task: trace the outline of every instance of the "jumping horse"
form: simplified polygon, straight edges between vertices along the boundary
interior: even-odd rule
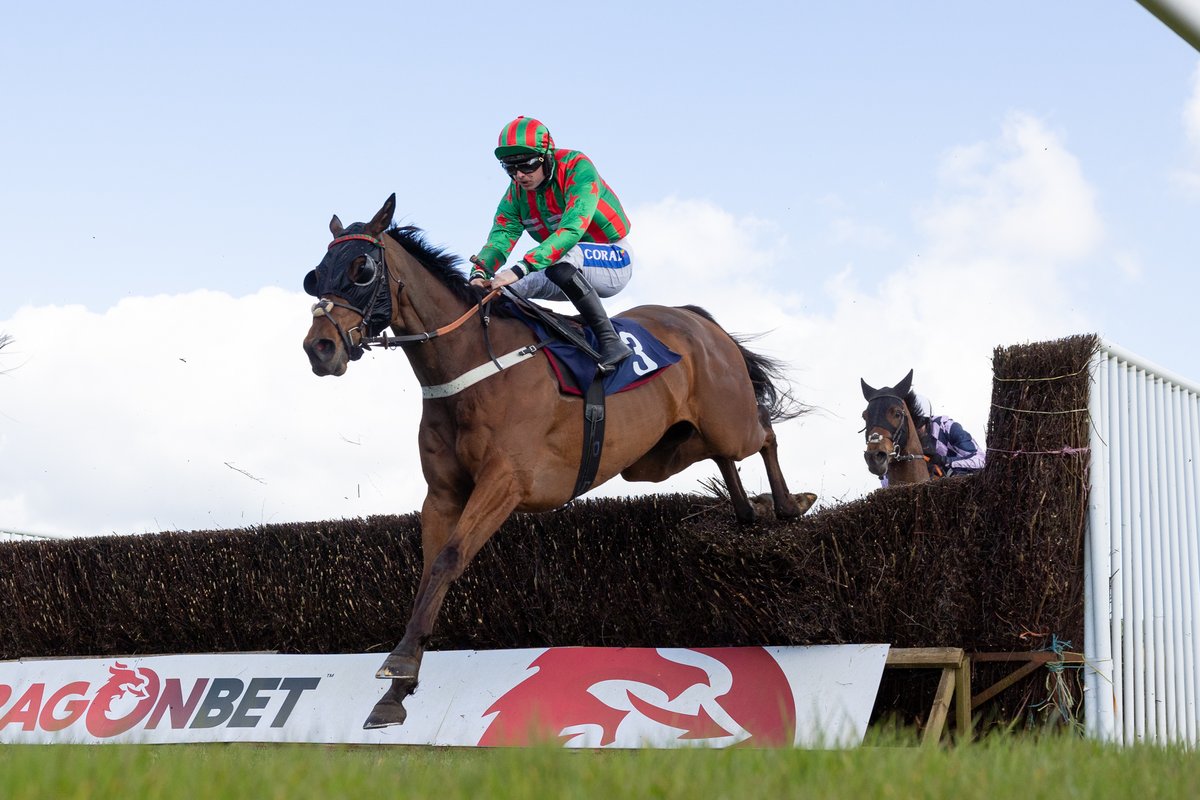
[[[393,227],[394,193],[370,221],[344,227],[336,215],[329,224],[333,239],[322,262],[305,277],[305,290],[318,298],[303,345],[315,374],[339,376],[389,327],[408,358],[424,397],[418,436],[421,467],[428,490],[421,509],[423,572],[403,637],[376,674],[392,683],[363,726],[369,729],[405,722],[404,699],[416,689],[422,657],[447,590],[511,513],[547,511],[571,501],[584,437],[583,400],[561,393],[545,358],[533,358],[539,341],[523,321],[506,314],[457,270],[458,258],[428,245],[418,229]],[[608,397],[606,430],[593,486],[619,475],[631,481],[662,481],[704,458],[717,462],[738,520],[750,522],[756,514],[738,476],[736,462],[758,452],[765,462],[776,517],[793,518],[805,511],[788,490],[778,461],[773,423],[800,413],[781,381],[780,363],[749,351],[701,308],[646,305],[620,315],[638,322],[682,358],[642,386]],[[462,325],[474,315],[486,323],[471,334]]]
[[[864,458],[871,473],[881,478],[887,476],[888,485],[921,483],[930,480],[930,472],[915,421],[915,394],[911,388],[913,373],[911,369],[903,380],[893,387],[873,388],[860,378],[864,398],[868,404],[862,415],[865,422],[866,446]]]

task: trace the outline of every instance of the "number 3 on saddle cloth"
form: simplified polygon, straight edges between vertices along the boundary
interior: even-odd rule
[[[618,335],[633,352],[597,383],[597,364],[592,358],[519,307],[512,303],[540,340],[547,343],[543,350],[558,381],[561,393],[585,397],[583,448],[578,476],[572,497],[578,497],[590,488],[598,468],[603,443],[605,415],[604,397],[644,385],[682,357],[669,348],[638,323],[617,317],[611,320]],[[582,326],[583,333],[589,345],[595,350],[599,349],[596,339],[588,327]],[[535,306],[538,311],[546,311]]]
[[[613,370],[603,376],[603,394],[607,396],[635,388],[650,381],[668,367],[678,362],[681,357],[662,343],[638,323],[613,317],[614,328],[627,346],[633,351],[632,355],[617,364]],[[597,366],[593,359],[572,344],[559,340],[552,340],[544,349],[552,370],[556,374],[561,392],[585,397],[597,373]],[[527,320],[540,339],[553,339],[553,335],[538,322]],[[597,341],[590,330],[584,327],[584,335],[593,349],[599,350]]]

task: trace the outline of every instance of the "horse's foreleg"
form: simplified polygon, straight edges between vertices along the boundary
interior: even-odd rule
[[[754,523],[756,516],[739,476],[735,462],[729,458],[714,455],[713,459],[719,468],[727,488],[735,513],[736,518],[743,523]]]
[[[759,406],[759,420],[767,435],[764,444],[759,452],[764,462],[771,491],[776,517],[782,519],[800,517],[807,509],[800,505],[789,491],[778,459],[777,446],[777,438],[770,421],[769,412],[766,408]]]
[[[416,689],[421,657],[420,650],[404,650],[403,642],[386,658],[385,667],[389,668],[393,676],[388,690],[373,708],[363,725],[364,729],[374,729],[404,723],[407,714],[402,701]],[[440,506],[434,498],[427,497],[421,513],[422,549],[426,557],[422,575],[415,597],[420,598],[426,595],[431,573],[432,564],[428,554],[439,552],[443,543],[454,529],[459,513],[452,504]],[[384,677],[382,667],[377,673],[377,677]]]
[[[426,568],[403,638],[377,672],[377,677],[392,680],[392,686],[376,706],[364,727],[403,723],[405,716],[402,701],[416,688],[422,657],[442,603],[450,586],[520,501],[514,489],[511,469],[499,469],[481,477],[449,536],[425,535],[423,518],[423,546],[425,550]]]
[[[411,694],[415,686],[415,681],[409,682],[393,680],[390,687],[383,697],[376,703],[363,725],[366,730],[381,728],[405,723],[407,713],[403,705],[404,698]]]
[[[407,713],[403,705],[403,700],[415,691],[417,685],[421,655],[420,651],[409,653],[406,658],[399,645],[387,658],[383,667],[378,670],[376,676],[383,677],[384,667],[391,665],[393,674],[389,689],[373,708],[363,726],[364,729],[374,729],[404,723]],[[417,598],[422,596],[429,581],[429,570],[425,569],[418,589]]]
[[[461,573],[469,560],[460,546],[448,541],[437,553],[432,563],[427,579],[423,580],[415,600],[413,610],[401,641],[385,660],[377,673],[378,678],[407,682],[415,688],[424,649],[445,596],[451,584]]]

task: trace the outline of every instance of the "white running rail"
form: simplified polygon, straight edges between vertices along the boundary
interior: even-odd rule
[[[1200,680],[1200,387],[1110,343],[1103,342],[1091,365],[1090,418],[1090,490],[1085,555],[1085,720],[1090,736],[1119,743],[1198,744],[1196,703]]]

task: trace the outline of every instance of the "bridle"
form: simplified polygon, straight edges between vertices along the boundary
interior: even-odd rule
[[[916,460],[922,460],[926,457],[921,453],[902,453],[901,450],[907,445],[909,414],[904,399],[892,394],[879,394],[872,397],[868,402],[868,408],[878,400],[890,398],[898,401],[900,406],[900,419],[894,430],[888,431],[885,425],[867,423],[868,428],[873,428],[866,434],[866,442],[867,446],[880,444],[886,434],[874,429],[883,428],[893,445],[892,449],[888,454],[889,463],[901,463]]]
[[[344,242],[362,240],[374,245],[379,251],[378,261],[369,254],[364,255],[367,261],[364,266],[371,274],[356,285],[373,287],[367,304],[361,309],[349,303],[323,296],[311,307],[313,317],[325,316],[338,332],[350,360],[355,361],[374,345],[388,349],[410,343],[425,342],[455,330],[477,313],[481,315],[485,329],[488,323],[486,307],[503,290],[498,288],[491,291],[474,306],[456,320],[435,330],[412,334],[389,336],[383,329],[379,335],[371,336],[367,323],[376,308],[389,295],[388,281],[396,283],[396,299],[406,284],[393,275],[386,261],[386,250],[382,241],[370,235],[357,233],[338,236],[328,246],[327,251]],[[359,324],[345,330],[330,312],[334,308],[343,308],[360,316]],[[354,332],[358,332],[358,343],[353,340]]]
[[[363,255],[366,260],[364,267],[370,274],[364,282],[355,281],[355,285],[371,287],[370,298],[363,309],[341,300],[336,300],[323,296],[311,307],[313,317],[325,316],[336,329],[351,361],[361,358],[369,340],[367,325],[368,320],[389,290],[385,276],[397,283],[397,292],[404,287],[402,283],[391,275],[386,263],[386,253],[382,241],[370,235],[356,233],[338,236],[328,245],[327,252],[342,243],[358,240],[365,241],[375,246],[379,253],[378,261],[369,253]],[[345,330],[331,313],[334,307],[348,310],[360,316],[359,324]],[[357,331],[359,342],[354,342],[353,335]]]

